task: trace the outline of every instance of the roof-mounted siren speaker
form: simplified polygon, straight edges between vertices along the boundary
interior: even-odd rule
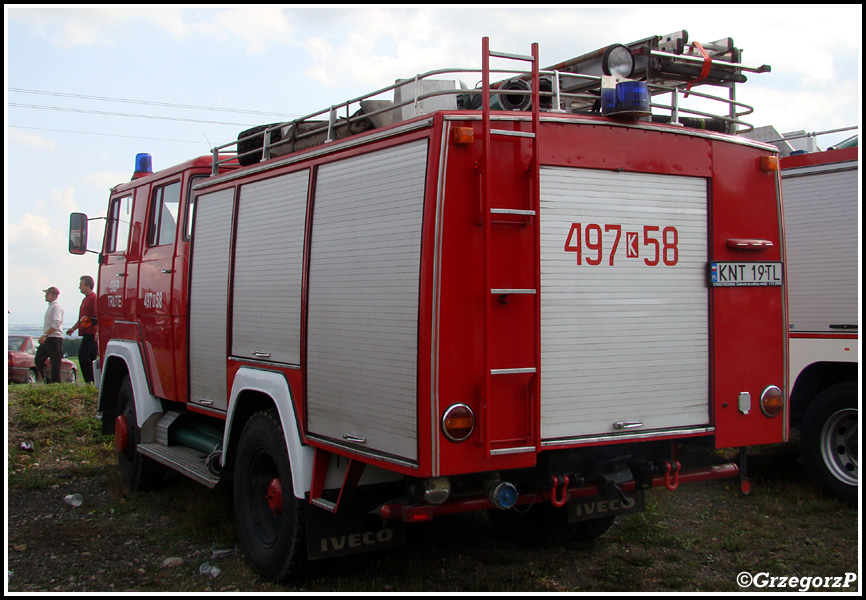
[[[634,60],[630,50],[625,45],[615,44],[606,49],[602,58],[601,99],[602,115],[623,118],[636,119],[651,114],[649,103],[649,94],[646,82],[638,81],[629,79],[634,71]]]

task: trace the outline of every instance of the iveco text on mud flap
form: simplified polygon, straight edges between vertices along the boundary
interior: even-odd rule
[[[344,514],[337,515],[316,507],[312,507],[306,511],[306,523],[308,528],[307,543],[308,558],[318,559],[399,546],[405,542],[405,523],[401,521],[390,521],[382,526],[370,528],[365,519],[369,511],[359,510],[349,510]]]
[[[601,496],[586,498],[579,498],[567,503],[568,522],[585,521],[606,517],[610,517],[645,511],[645,490],[637,490],[630,493],[624,493],[622,497],[612,498]]]
[[[261,576],[279,581],[301,574],[307,561],[401,544],[405,526],[453,513],[485,510],[497,528],[519,535],[588,539],[602,534],[616,515],[643,510],[643,490],[735,476],[747,492],[746,446],[787,440],[785,279],[784,235],[775,147],[736,137],[748,108],[723,94],[718,117],[688,109],[684,91],[704,84],[727,87],[769,67],[745,67],[731,39],[699,45],[683,31],[607,47],[541,70],[537,44],[528,55],[493,52],[484,38],[478,88],[436,80],[444,71],[433,71],[291,122],[256,126],[206,156],[155,173],[140,167],[133,180],[112,188],[99,270],[100,409],[104,433],[114,433],[123,480],[134,490],[154,486],[168,467],[208,486],[232,485],[240,549]],[[685,444],[740,449],[740,461],[708,466],[681,464],[677,448]],[[69,242],[73,252],[86,252],[86,217],[78,216]],[[759,285],[713,285],[707,272],[714,263],[725,280]]]

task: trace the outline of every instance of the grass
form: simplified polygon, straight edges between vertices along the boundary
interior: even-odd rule
[[[43,487],[50,482],[50,467],[70,469],[74,472],[106,465],[113,453],[113,437],[101,434],[99,421],[95,418],[99,391],[92,386],[61,383],[48,385],[40,384],[28,384],[10,385],[9,404],[10,418],[8,471],[10,484],[33,488]],[[22,443],[30,444],[32,450],[24,451],[18,447]]]

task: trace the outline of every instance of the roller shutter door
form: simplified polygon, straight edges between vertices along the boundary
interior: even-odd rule
[[[569,168],[543,168],[541,174],[541,337],[541,431],[543,440],[564,440],[600,436],[642,434],[650,431],[708,425],[709,421],[709,370],[707,259],[707,181],[701,178]]]
[[[232,352],[233,356],[300,365],[301,298],[304,242],[309,169],[285,175],[241,186],[238,207],[233,293]]]
[[[311,434],[379,454],[417,461],[417,349],[421,235],[428,143],[424,140],[335,162],[319,169],[316,184],[309,272],[307,364],[307,423]]]
[[[227,381],[226,364],[227,342],[227,314],[234,189],[229,189],[201,196],[197,199],[192,250],[190,293],[190,402],[221,410],[227,410]]]

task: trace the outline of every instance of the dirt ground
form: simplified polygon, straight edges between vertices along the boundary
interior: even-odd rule
[[[598,541],[529,549],[495,530],[484,514],[455,515],[410,528],[406,547],[329,561],[307,580],[279,585],[259,579],[237,550],[229,489],[208,490],[178,475],[170,475],[161,490],[130,496],[123,492],[111,464],[111,448],[102,448],[93,461],[69,461],[60,452],[40,454],[41,463],[27,465],[39,478],[21,480],[7,489],[7,592],[405,592],[541,592],[788,591],[815,590],[851,592],[859,590],[859,509],[824,497],[809,483],[792,450],[783,446],[751,461],[754,493],[742,497],[734,481],[715,481],[682,486],[678,491],[652,490],[647,495],[647,512],[619,519]],[[8,469],[18,469],[27,451],[16,448],[16,430],[10,421]],[[204,563],[214,564],[221,570],[215,578],[199,572]],[[75,508],[63,500],[69,494],[81,494],[83,502]]]

